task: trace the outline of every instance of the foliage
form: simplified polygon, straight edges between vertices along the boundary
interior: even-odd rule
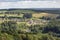
[[[25,13],[23,16],[23,18],[32,18],[32,14],[30,13]]]
[[[57,24],[56,23],[59,23],[57,21],[54,20],[51,20],[45,27],[43,27],[39,25],[31,25],[31,26],[28,26],[26,24],[19,24],[18,26],[16,22],[13,21],[13,22],[12,21],[4,21],[3,23],[0,24],[2,26],[0,26],[0,40],[60,40],[58,37],[59,36],[58,34],[60,34],[60,26],[57,26]],[[26,30],[29,29],[30,31],[28,32],[24,30],[25,28]],[[23,29],[22,31],[21,29]],[[18,32],[20,32],[19,34]],[[56,39],[55,37],[57,37]],[[23,31],[24,30],[24,31]]]

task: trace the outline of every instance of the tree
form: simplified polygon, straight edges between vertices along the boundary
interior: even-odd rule
[[[9,27],[7,21],[6,21],[2,23],[1,24],[1,30],[2,32],[6,32],[9,31]]]
[[[32,31],[30,32],[37,33],[41,31],[41,29],[40,25],[30,25],[32,26],[28,28]]]
[[[2,32],[6,32],[7,33],[12,34],[16,33],[17,29],[17,23],[13,21],[14,22],[10,21],[6,22],[8,21],[6,21],[1,24]]]
[[[56,25],[59,23],[55,20],[51,20],[46,26],[46,27],[43,28],[43,33],[47,33],[51,31],[51,32],[58,33],[60,33],[59,30],[60,32],[59,28],[60,30],[60,27]]]
[[[30,13],[25,13],[23,16],[23,18],[32,18],[32,14]]]
[[[48,40],[47,34],[46,36],[42,35],[40,40]]]
[[[7,16],[7,15],[4,15],[5,19],[6,21],[8,17]]]

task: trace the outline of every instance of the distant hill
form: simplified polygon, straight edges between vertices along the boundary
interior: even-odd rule
[[[11,8],[7,9],[0,9],[0,11],[19,11],[23,10],[24,11],[28,10],[29,11],[40,12],[45,12],[49,13],[60,14],[60,8],[22,8],[24,9],[20,8]]]

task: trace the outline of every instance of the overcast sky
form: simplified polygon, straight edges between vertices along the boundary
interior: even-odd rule
[[[19,1],[60,1],[58,0],[0,0],[0,2],[13,2],[16,1],[14,2]]]
[[[50,0],[46,1],[48,0],[44,1],[46,0],[42,1],[44,0],[40,1],[42,0],[38,1],[27,1],[15,0],[0,0],[0,9],[13,8],[60,8],[60,1],[59,0],[55,1],[57,0],[52,0],[48,1]]]

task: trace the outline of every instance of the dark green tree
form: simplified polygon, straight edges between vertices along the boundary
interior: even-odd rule
[[[30,13],[25,13],[23,16],[23,18],[32,18],[32,14]]]

